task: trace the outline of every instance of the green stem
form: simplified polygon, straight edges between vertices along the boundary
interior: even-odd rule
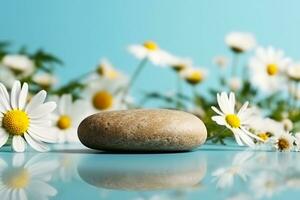
[[[128,84],[124,89],[124,90],[121,100],[123,102],[125,102],[125,99],[131,88],[136,80],[138,76],[141,72],[144,67],[145,67],[148,60],[147,58],[144,58],[139,64],[136,68],[130,79]]]
[[[177,72],[176,76],[177,74],[177,88],[176,103],[176,108],[179,109],[183,106],[181,106],[180,96],[182,92],[181,83],[181,78],[179,74]]]
[[[232,65],[231,78],[235,77],[236,75],[236,71],[238,66],[239,56],[238,54],[234,53],[233,56],[232,61]]]
[[[299,84],[300,84],[297,80],[295,83],[295,89],[294,93],[295,91],[294,100],[294,107],[296,111],[297,105],[297,100],[298,102],[297,98],[297,94],[299,90]]]

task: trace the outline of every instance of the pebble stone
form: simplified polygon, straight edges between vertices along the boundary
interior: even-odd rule
[[[137,109],[135,110],[111,111],[102,112],[90,116],[83,120],[79,126],[78,131],[78,136],[81,142],[87,147],[94,149],[106,151],[129,151],[152,152],[165,152],[188,151],[195,149],[205,142],[207,135],[207,131],[205,126],[201,120],[192,114],[181,111],[162,109]]]

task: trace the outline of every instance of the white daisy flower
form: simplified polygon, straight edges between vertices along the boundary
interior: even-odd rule
[[[15,154],[12,159],[12,163],[8,163],[1,159],[0,160],[0,193],[1,199],[7,199],[5,200],[16,199],[20,200],[35,199],[48,199],[57,195],[57,190],[52,186],[48,183],[51,179],[53,174],[58,166],[58,162],[52,159],[48,160],[43,159],[44,155],[42,156],[38,155],[33,157],[27,161],[25,161],[25,154]]]
[[[292,150],[293,150],[295,138],[288,132],[283,132],[280,134],[276,135],[272,138],[274,146],[277,150],[282,151],[288,152]]]
[[[24,55],[5,55],[2,60],[2,64],[7,67],[14,71],[18,76],[19,74],[25,77],[31,74],[34,70],[34,62],[26,56]]]
[[[284,132],[284,125],[280,122],[274,120],[270,118],[263,118],[258,116],[254,118],[253,119],[249,126],[258,137],[263,141],[260,142],[264,143],[268,142],[272,136],[278,135]]]
[[[33,81],[39,85],[43,88],[48,89],[50,88],[57,83],[57,78],[53,75],[49,73],[38,73],[33,76]]]
[[[88,106],[89,114],[92,114],[103,111],[112,110],[125,109],[124,105],[125,106],[122,102],[122,90],[120,90],[120,85],[115,82],[110,80],[104,79],[102,79],[89,83],[86,88],[83,92],[84,93],[83,98],[88,102]]]
[[[153,63],[154,65],[163,66],[167,66],[171,63],[173,62],[174,58],[172,55],[165,51],[159,48],[159,47],[155,42],[151,41],[146,41],[145,43],[141,45],[139,44],[129,46],[129,52],[135,56],[137,58],[141,60],[146,59],[147,59]]]
[[[79,124],[88,114],[87,110],[88,106],[86,102],[82,100],[78,100],[74,102],[72,100],[72,96],[69,94],[65,94],[60,97],[52,97],[52,98],[57,104],[57,108],[53,114],[52,115],[52,126],[54,130],[54,131],[57,135],[59,143],[63,143],[68,142],[68,143],[79,142],[79,140],[77,134],[77,129],[79,125]]]
[[[217,123],[217,124],[225,126],[232,131],[233,134],[237,143],[241,146],[245,145],[245,144],[251,147],[255,147],[254,143],[253,138],[258,140],[262,140],[261,139],[249,131],[248,132],[247,128],[250,124],[253,117],[253,114],[251,110],[247,108],[248,104],[248,102],[245,103],[236,114],[235,111],[235,97],[234,93],[231,92],[229,96],[228,96],[226,92],[222,92],[221,94],[217,94],[217,100],[220,110],[212,105],[212,109],[219,115],[211,117],[213,118],[211,119]]]
[[[195,85],[200,83],[206,78],[207,74],[208,73],[204,70],[200,68],[190,67],[188,67],[180,72],[181,77],[188,83],[192,85]]]
[[[99,75],[109,79],[116,79],[121,75],[120,72],[117,71],[110,62],[109,60],[105,59],[101,59],[101,60],[97,68],[97,71],[98,77]]]
[[[56,139],[51,132],[50,134],[48,128],[50,126],[50,122],[48,118],[50,113],[54,110],[56,106],[56,102],[50,102],[44,103],[47,94],[45,91],[41,91],[32,98],[29,103],[27,103],[28,89],[27,83],[24,83],[22,87],[20,81],[15,81],[12,88],[10,95],[4,85],[0,82],[0,119],[1,123],[0,130],[0,147],[2,147],[7,141],[9,137],[12,137],[12,150],[19,152],[23,152],[26,147],[26,142],[33,148],[38,151],[45,151],[49,148],[42,142],[56,142]]]
[[[290,78],[292,80],[296,81],[300,81],[300,62],[296,63],[294,63],[289,66],[286,73],[289,79]]]
[[[225,38],[225,42],[231,49],[233,51],[236,53],[240,53],[251,50],[251,49],[255,47],[256,43],[255,37],[250,33],[240,32],[230,32]]]
[[[184,58],[174,57],[173,61],[170,64],[171,68],[175,70],[176,72],[180,72],[192,66],[193,61],[191,60],[193,59],[188,58]]]
[[[236,91],[239,90],[242,86],[242,82],[240,78],[238,77],[234,77],[230,78],[230,79],[228,83],[229,87],[232,91]]]
[[[284,74],[291,61],[290,59],[285,57],[283,51],[277,50],[272,47],[265,48],[259,47],[256,51],[256,55],[250,61],[249,66],[252,73],[251,82],[262,90],[271,93],[283,89],[283,86],[285,86],[285,79]]]

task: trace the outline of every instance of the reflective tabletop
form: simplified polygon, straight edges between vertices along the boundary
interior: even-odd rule
[[[31,151],[24,153],[12,153],[8,147],[3,148],[0,154],[0,199],[84,199],[125,199],[140,200],[193,199],[297,199],[300,195],[300,153],[288,153],[252,151],[242,147],[207,144],[192,152],[155,154],[116,154],[91,150],[79,145],[53,145],[51,151],[46,153],[38,153]]]

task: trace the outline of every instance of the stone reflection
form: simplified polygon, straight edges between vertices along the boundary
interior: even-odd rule
[[[36,199],[48,199],[57,195],[57,190],[47,182],[51,180],[53,172],[58,168],[58,164],[55,160],[51,159],[50,160],[46,154],[39,154],[29,158],[24,154],[18,153],[8,157],[2,156],[0,158],[0,193],[1,199],[9,200],[13,200],[17,199],[19,200]]]
[[[241,152],[235,154],[232,159],[231,165],[224,167],[224,166],[216,168],[212,173],[213,181],[216,185],[217,188],[224,190],[240,191],[243,196],[251,195],[251,199],[263,199],[275,197],[281,195],[281,193],[289,192],[289,190],[298,189],[300,188],[300,154],[296,152],[292,153],[270,152],[254,152],[247,151]],[[228,199],[236,199],[232,197],[228,197]]]
[[[81,160],[78,166],[78,175],[86,182],[100,188],[135,191],[159,190],[166,189],[173,189],[193,186],[198,184],[203,178],[206,172],[206,159],[200,155],[202,154],[191,153],[193,154],[164,154],[150,155],[152,154],[144,155],[103,155],[99,156],[91,155],[85,155]]]

